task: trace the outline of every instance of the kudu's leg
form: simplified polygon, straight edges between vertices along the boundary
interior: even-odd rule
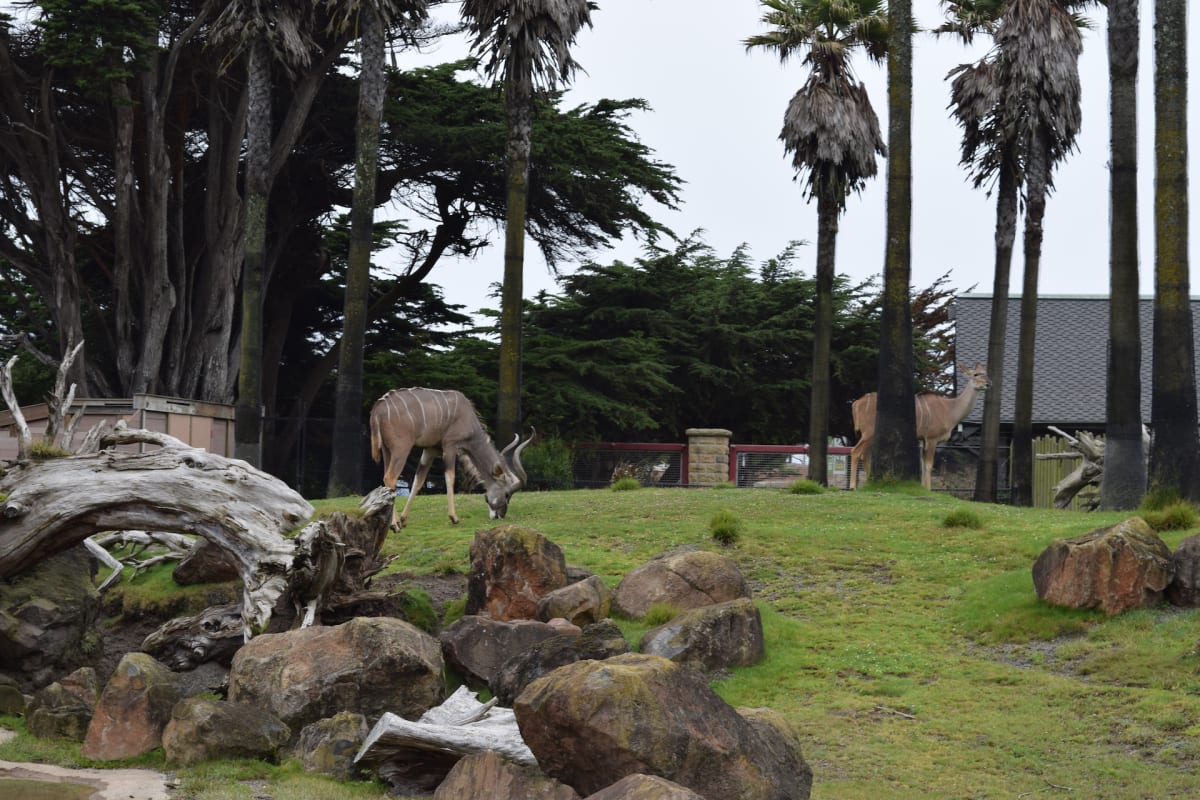
[[[432,463],[436,457],[430,449],[423,449],[418,467],[415,473],[411,490],[400,516],[400,528],[406,525],[409,512],[412,502],[425,482]]]
[[[926,490],[932,490],[932,473],[934,460],[936,453],[936,443],[927,440],[922,443],[922,484]]]
[[[383,449],[383,460],[385,465],[384,484],[394,492],[396,484],[400,477],[412,446],[411,444],[405,444],[393,451],[385,447]],[[395,503],[393,499],[393,512],[390,528],[395,531],[399,531],[403,524],[401,519],[396,516]]]
[[[858,489],[858,466],[861,461],[865,469],[866,477],[869,478],[870,468],[870,439],[863,438],[852,449],[850,461],[850,489]]]
[[[444,446],[442,454],[448,501],[448,513],[451,523],[455,525],[459,524],[459,520],[456,513],[454,492],[455,478],[456,450]]]

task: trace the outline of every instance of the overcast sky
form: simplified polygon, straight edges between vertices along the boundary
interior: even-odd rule
[[[816,207],[805,201],[778,136],[787,103],[806,77],[806,67],[796,59],[783,66],[767,51],[746,52],[742,40],[764,30],[758,0],[600,0],[591,29],[582,31],[573,53],[583,69],[566,95],[565,107],[604,98],[645,98],[652,110],[631,115],[630,125],[659,160],[673,165],[685,183],[679,212],[660,209],[657,217],[680,235],[703,227],[706,241],[723,257],[745,242],[756,263],[777,254],[791,239],[810,242],[799,253],[798,268],[811,274],[815,262]],[[918,34],[914,41],[912,274],[915,287],[923,288],[948,271],[957,291],[992,292],[994,202],[972,186],[958,164],[960,132],[946,111],[949,87],[944,77],[953,66],[980,58],[991,43],[986,38],[970,51],[953,38]],[[1057,190],[1048,203],[1040,283],[1041,294],[1108,294],[1108,110],[1106,22],[1103,6],[1089,12],[1094,27],[1085,33],[1081,68],[1084,121],[1077,149],[1055,175]],[[886,160],[880,162],[880,172],[862,194],[849,200],[837,243],[837,271],[860,279],[881,274],[884,260]],[[1143,0],[1139,149],[1141,292],[1153,292],[1153,2]],[[473,310],[497,305],[487,288],[502,275],[502,243],[483,250],[471,264],[441,264],[430,278],[444,287],[447,299]],[[1191,188],[1190,267],[1200,267],[1200,188],[1196,164],[1200,157],[1200,14],[1189,14]],[[886,70],[855,54],[854,69],[869,91],[886,138]],[[531,243],[527,244],[526,296],[555,285]],[[922,29],[935,28],[943,16],[937,0],[914,0],[914,12]],[[599,263],[635,259],[643,250],[631,240],[593,257]],[[447,43],[425,57],[433,64],[461,56],[466,50]],[[1020,293],[1022,277],[1019,230],[1010,291]],[[1200,294],[1198,279],[1192,278],[1192,294]]]

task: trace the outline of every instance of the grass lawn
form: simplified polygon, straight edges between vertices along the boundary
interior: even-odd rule
[[[813,798],[994,798],[1035,797],[1142,798],[1193,797],[1200,793],[1200,653],[1200,614],[1164,607],[1115,617],[1052,608],[1037,601],[1031,579],[1031,563],[1049,542],[1121,520],[1126,514],[1036,510],[976,504],[909,490],[793,494],[785,491],[718,488],[519,493],[505,522],[532,526],[563,548],[568,563],[588,568],[614,587],[625,573],[664,550],[686,546],[722,551],[737,563],[750,582],[765,623],[767,658],[717,681],[714,688],[734,706],[769,706],[794,723],[814,773]],[[448,524],[444,496],[418,496],[406,530],[390,536],[384,552],[401,554],[390,571],[424,573],[466,572],[473,532],[491,526],[481,494],[459,497],[460,526]],[[735,544],[726,548],[714,540],[709,524],[718,513],[739,523]],[[268,768],[265,779],[282,799],[295,770]],[[226,796],[194,774],[188,798],[218,800]],[[317,502],[318,509],[353,508],[357,498]],[[618,620],[633,644],[645,626]],[[1192,531],[1173,531],[1162,536],[1172,549]],[[333,798],[382,796],[362,786]]]

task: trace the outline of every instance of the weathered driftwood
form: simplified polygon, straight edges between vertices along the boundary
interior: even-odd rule
[[[379,772],[400,771],[410,777],[433,772],[443,775],[462,757],[490,750],[509,760],[523,765],[536,766],[536,759],[522,738],[512,709],[497,706],[494,700],[482,704],[475,694],[462,686],[441,705],[427,712],[415,723],[391,713],[385,713],[371,730],[355,758],[356,762],[372,766]]]
[[[235,652],[244,642],[241,604],[211,607],[194,616],[177,618],[162,625],[143,640],[141,650],[176,671],[193,669],[206,661],[216,661],[228,666]]]
[[[119,580],[126,566],[132,567],[134,577],[153,566],[171,560],[180,560],[186,556],[197,539],[176,533],[137,531],[114,531],[88,538],[85,543],[93,554],[114,571],[99,587],[100,591]],[[114,549],[130,548],[119,559],[108,551]],[[144,558],[139,557],[153,548],[154,553]]]
[[[208,453],[164,434],[128,429],[122,424],[96,439],[96,451],[42,461],[24,460],[9,468],[0,480],[0,577],[13,575],[94,535],[116,530],[149,530],[199,535],[226,549],[236,562],[244,584],[243,616],[248,634],[265,626],[275,602],[287,588],[286,576],[296,555],[296,542],[283,536],[312,517],[313,507],[283,482],[245,462]],[[119,451],[119,444],[156,443],[160,448],[144,453]]]
[[[1053,488],[1055,507],[1062,509],[1069,507],[1072,501],[1089,487],[1094,487],[1095,491],[1089,491],[1087,496],[1081,498],[1086,509],[1093,510],[1099,503],[1098,488],[1102,479],[1105,444],[1103,438],[1094,436],[1086,431],[1078,431],[1076,436],[1071,436],[1055,426],[1048,426],[1049,430],[1057,434],[1065,440],[1074,452],[1039,454],[1037,458],[1043,460],[1080,459],[1081,463],[1056,484]]]

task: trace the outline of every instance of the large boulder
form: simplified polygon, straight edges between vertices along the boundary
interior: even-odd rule
[[[654,604],[665,604],[682,611],[751,596],[749,585],[732,560],[720,554],[699,550],[676,550],[659,556],[629,572],[619,583],[615,590],[613,605],[615,611],[625,617],[641,619]]]
[[[81,749],[83,756],[96,760],[117,760],[135,757],[160,746],[163,732],[175,704],[185,696],[185,689],[176,674],[147,654],[132,651],[122,658],[99,697]]]
[[[1107,614],[1114,615],[1130,609],[1148,607],[1161,603],[1172,576],[1171,551],[1141,517],[1133,517],[1117,524],[1079,536],[1053,541],[1038,557],[1033,566],[1033,579],[1038,597],[1051,604],[1080,609],[1098,609]]]
[[[705,798],[690,789],[660,777],[642,774],[628,775],[619,781],[589,796],[583,800],[705,800]]]
[[[610,618],[585,627],[579,635],[570,634],[556,635],[538,643],[527,650],[513,656],[502,664],[490,684],[493,694],[501,705],[511,707],[519,694],[533,681],[561,666],[587,659],[602,660],[629,652],[629,644],[616,624]]]
[[[646,631],[641,640],[638,651],[710,671],[757,664],[765,655],[765,644],[760,612],[751,600],[743,598],[686,611],[664,624]]]
[[[513,656],[527,651],[537,644],[551,637],[563,634],[555,625],[531,620],[499,621],[476,615],[469,615],[460,618],[439,635],[443,656],[447,664],[456,670],[463,681],[473,688],[489,686],[501,666]]]
[[[185,766],[218,759],[256,759],[277,762],[280,750],[291,737],[291,731],[282,721],[257,705],[241,704],[201,697],[190,697],[176,704],[162,735],[162,743],[168,763]]]
[[[336,627],[311,627],[279,634],[262,634],[250,640],[234,655],[229,678],[229,701],[256,704],[277,716],[296,734],[309,724],[346,710],[374,719],[388,711],[412,719],[444,699],[443,660],[438,640],[405,621],[389,618],[357,618]]]
[[[48,558],[19,574],[0,581],[0,669],[21,681],[26,692],[46,686],[58,676],[90,663],[89,653],[97,651],[100,638],[98,622],[101,612],[100,596],[93,582],[94,560],[82,545]]]
[[[656,775],[689,788],[704,797],[725,800],[796,800],[809,797],[813,773],[802,757],[798,737],[779,716],[763,711],[739,712],[716,695],[699,672],[653,655],[625,654],[602,661],[582,661],[562,667],[535,681],[518,697],[513,709],[523,737],[544,771],[588,796],[632,774]]]
[[[24,713],[29,699],[22,690],[20,683],[14,678],[0,672],[0,715],[20,715]]]
[[[537,603],[546,594],[567,585],[566,563],[561,549],[535,530],[515,525],[502,525],[495,528],[477,532],[470,548],[470,570],[468,578],[467,614],[487,616],[497,620],[537,619]]]
[[[580,627],[595,623],[608,617],[611,609],[613,593],[599,576],[592,575],[550,592],[539,600],[536,607],[537,619],[545,621],[556,618],[563,618]]]
[[[1184,538],[1171,556],[1171,562],[1173,577],[1165,592],[1167,600],[1174,605],[1189,608],[1200,607],[1200,534]]]
[[[545,775],[535,768],[520,765],[504,759],[491,750],[461,758],[452,768],[433,794],[434,800],[520,800],[579,800],[579,795],[575,790]]]
[[[99,678],[92,667],[83,667],[38,691],[29,704],[26,714],[28,729],[36,736],[43,738],[64,738],[82,742],[86,736],[100,693]]]
[[[366,718],[359,713],[343,712],[303,727],[293,753],[301,762],[305,770],[332,776],[340,780],[352,780],[358,778],[359,770],[354,760],[369,732]]]

